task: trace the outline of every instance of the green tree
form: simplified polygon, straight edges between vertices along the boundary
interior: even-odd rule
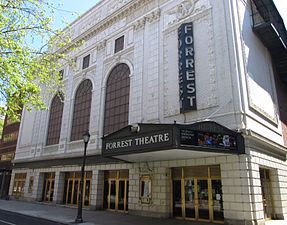
[[[51,29],[52,18],[54,14],[55,8],[48,0],[0,0],[0,106],[0,114],[7,114],[9,118],[14,119],[19,118],[17,113],[23,107],[30,109],[34,108],[38,110],[42,110],[46,108],[43,97],[49,92],[56,92],[61,85],[60,79],[60,75],[57,71],[59,58],[63,59],[64,55],[60,51],[54,52],[50,49],[62,49],[68,47],[70,40],[59,31]]]
[[[4,118],[0,116],[0,139],[1,141],[3,130],[4,122]]]

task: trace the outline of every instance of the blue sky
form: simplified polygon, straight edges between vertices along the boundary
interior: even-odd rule
[[[57,28],[64,28],[67,24],[62,22],[65,21],[69,23],[73,22],[76,18],[88,10],[98,3],[101,0],[53,0],[51,1],[58,10],[55,10],[56,17],[54,23],[54,27]]]
[[[64,28],[66,23],[62,23],[63,17],[64,17],[67,22],[70,23],[77,18],[77,16],[82,14],[92,7],[97,4],[100,0],[52,0],[53,3],[61,10],[56,13],[57,15],[54,25],[57,28]],[[287,26],[287,0],[273,0],[277,7],[284,21],[286,28]],[[70,12],[75,12],[74,14]]]

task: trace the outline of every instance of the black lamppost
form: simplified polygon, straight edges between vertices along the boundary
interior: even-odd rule
[[[84,177],[85,171],[86,155],[86,151],[88,143],[90,138],[90,134],[88,130],[83,134],[84,148],[84,150],[83,161],[81,169],[81,174],[80,187],[79,191],[78,206],[78,211],[77,216],[75,220],[76,223],[83,223],[82,214],[83,195],[83,191]]]

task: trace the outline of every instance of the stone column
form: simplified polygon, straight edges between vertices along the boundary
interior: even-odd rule
[[[15,171],[16,170],[12,170],[11,178],[10,183],[9,192],[9,196],[12,196],[13,189],[14,185]]]
[[[54,191],[53,202],[53,203],[58,204],[62,204],[63,202],[64,193],[65,177],[65,173],[63,172],[57,171],[55,175]]]
[[[275,169],[270,170],[270,176],[272,192],[272,198],[274,206],[274,212],[276,219],[287,219],[287,193],[286,189],[287,185],[287,174],[285,168],[283,169],[273,170]]]
[[[222,187],[223,195],[224,211],[225,223],[235,225],[252,224],[256,221],[259,221],[263,219],[263,209],[259,169],[259,165],[251,162],[251,157],[246,155],[235,156],[227,156],[225,162],[222,161],[220,164],[221,169]]]
[[[102,209],[103,201],[102,203],[104,192],[104,171],[97,170],[93,170],[92,179],[92,183],[91,202],[91,208],[96,209]]]
[[[34,176],[34,186],[35,190],[33,192],[34,199],[37,201],[41,201],[44,199],[42,199],[44,184],[44,173],[36,172]],[[27,182],[27,177],[26,180]],[[29,182],[29,179],[28,180]]]

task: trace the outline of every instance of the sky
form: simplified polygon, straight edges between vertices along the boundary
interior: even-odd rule
[[[52,2],[57,10],[55,10],[55,15],[56,17],[53,26],[56,28],[61,28],[61,29],[66,27],[66,25],[74,21],[79,16],[87,11],[99,2],[101,0],[53,0],[50,2]]]
[[[287,29],[287,1],[285,0],[273,0],[278,10],[281,15],[282,19],[283,18],[286,29]]]
[[[63,28],[69,23],[73,22],[77,17],[85,12],[91,8],[99,2],[101,0],[52,0],[51,2],[55,3],[56,8],[60,9],[61,10],[56,10],[56,18],[54,23],[54,27],[57,28]],[[287,27],[287,0],[273,0],[276,5],[279,12],[284,21],[286,29]],[[64,17],[65,23],[62,22]]]

